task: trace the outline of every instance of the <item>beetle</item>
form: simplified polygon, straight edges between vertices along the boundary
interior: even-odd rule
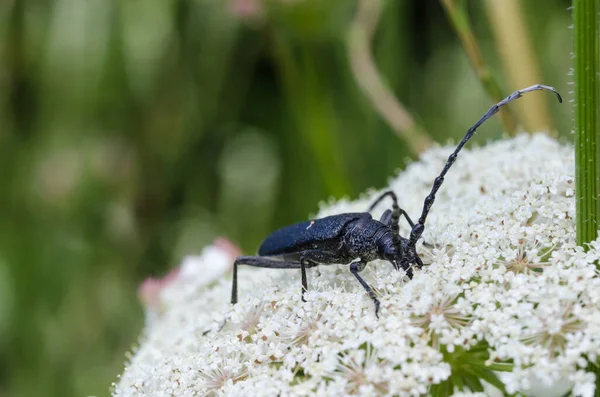
[[[416,250],[416,243],[424,232],[426,219],[435,200],[436,194],[442,185],[446,174],[454,163],[460,150],[475,133],[477,128],[499,111],[501,107],[521,97],[524,93],[540,90],[551,90],[562,104],[561,95],[552,87],[538,84],[516,91],[490,108],[467,132],[448,159],[439,176],[435,178],[430,192],[425,199],[420,217],[415,223],[404,210],[399,207],[396,194],[392,191],[387,191],[380,195],[365,213],[345,213],[299,223],[282,228],[267,236],[259,247],[257,256],[240,256],[234,261],[231,304],[238,302],[237,283],[238,265],[275,269],[300,269],[302,286],[301,293],[302,301],[305,301],[304,294],[307,290],[307,282],[306,269],[320,265],[339,264],[349,264],[350,270],[375,304],[375,316],[378,317],[380,303],[371,287],[359,274],[369,262],[378,259],[391,263],[396,270],[404,270],[409,280],[413,278],[412,266],[422,269],[423,264]],[[392,199],[392,208],[385,211],[379,220],[373,219],[370,213],[386,196]],[[402,215],[412,228],[408,239],[399,235],[399,220]]]

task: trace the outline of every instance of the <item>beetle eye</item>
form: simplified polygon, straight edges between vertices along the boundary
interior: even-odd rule
[[[388,261],[393,262],[395,267],[396,266],[395,262],[397,261],[397,257],[396,250],[393,245],[389,245],[384,247],[383,258]]]

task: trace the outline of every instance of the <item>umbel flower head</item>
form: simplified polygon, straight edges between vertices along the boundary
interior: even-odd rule
[[[593,242],[587,251],[575,245],[574,151],[543,135],[520,136],[462,152],[441,189],[429,217],[419,252],[426,266],[410,281],[388,263],[374,261],[361,274],[375,289],[381,302],[380,318],[376,319],[372,301],[345,265],[323,266],[308,269],[309,285],[305,303],[300,300],[300,271],[239,267],[240,304],[230,306],[231,279],[213,272],[210,280],[202,279],[203,270],[194,272],[198,277],[170,282],[160,291],[161,310],[147,327],[123,374],[113,388],[114,396],[274,396],[392,395],[407,396],[436,395],[484,395],[520,392],[529,396],[594,395],[600,347],[600,280],[594,263],[600,260],[600,241]],[[424,199],[453,147],[432,148],[390,183],[408,214],[420,214]],[[364,211],[378,192],[370,192],[357,201],[342,201],[325,205],[317,216]],[[232,255],[217,255],[201,256],[198,266],[228,270]],[[401,225],[401,234],[408,235],[408,225]]]

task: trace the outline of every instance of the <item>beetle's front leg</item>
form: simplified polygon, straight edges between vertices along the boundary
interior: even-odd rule
[[[372,299],[375,305],[375,313],[377,318],[379,318],[378,313],[380,305],[380,301],[377,298],[371,286],[366,282],[364,280],[358,273],[362,271],[365,267],[367,263],[361,260],[361,261],[350,263],[350,271],[357,279],[366,291],[371,299]]]
[[[415,262],[418,268],[418,269],[422,269],[423,265],[423,263],[419,256],[417,255],[415,258]]]
[[[302,284],[302,301],[305,302],[304,293],[307,292],[307,284],[306,267],[313,267],[319,264],[334,264],[347,262],[347,258],[344,256],[332,251],[312,250],[301,251],[300,257]]]

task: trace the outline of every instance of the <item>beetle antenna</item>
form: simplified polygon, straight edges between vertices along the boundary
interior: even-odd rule
[[[474,124],[467,132],[454,151],[449,157],[441,173],[435,180],[430,193],[425,199],[422,213],[418,221],[412,229],[410,237],[410,243],[415,244],[424,231],[424,225],[428,214],[435,199],[436,194],[443,182],[445,176],[455,161],[459,152],[467,142],[475,133],[478,127],[482,125],[487,120],[498,112],[501,107],[521,97],[525,93],[540,90],[548,90],[553,92],[557,97],[559,102],[562,103],[562,99],[559,93],[553,87],[537,84],[514,92],[504,99],[491,107],[478,122]]]

